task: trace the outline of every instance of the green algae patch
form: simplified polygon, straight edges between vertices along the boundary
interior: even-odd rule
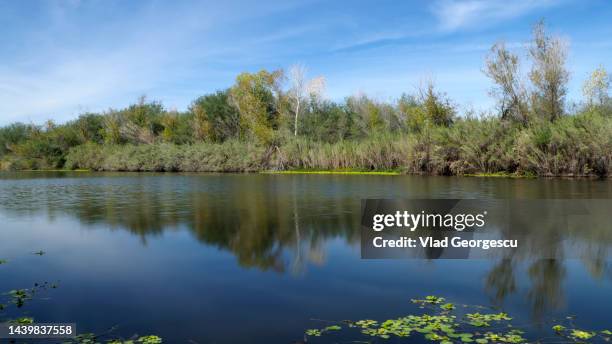
[[[93,172],[89,169],[26,169],[24,170],[17,170],[14,172]]]
[[[498,178],[537,178],[537,176],[533,174],[514,173],[502,172],[497,172],[493,173],[483,173],[465,174],[462,176],[471,177],[477,177]]]
[[[402,173],[398,171],[369,171],[347,170],[286,170],[284,171],[265,171],[259,172],[265,174],[326,174],[349,175],[401,175]]]

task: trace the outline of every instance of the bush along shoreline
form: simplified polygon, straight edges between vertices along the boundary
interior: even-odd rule
[[[59,170],[199,172],[222,172],[307,171],[370,172],[442,175],[609,177],[612,173],[612,101],[609,95],[610,75],[603,67],[596,68],[584,81],[582,102],[568,107],[565,99],[569,74],[565,65],[567,47],[561,39],[546,33],[544,23],[535,24],[528,52],[531,69],[527,76],[520,75],[522,61],[501,42],[496,43],[485,57],[483,70],[492,82],[491,94],[496,100],[496,110],[489,113],[460,112],[458,106],[431,81],[426,81],[415,94],[405,94],[395,101],[385,102],[361,94],[348,97],[342,101],[330,101],[323,96],[325,83],[324,77],[307,78],[304,67],[294,66],[286,72],[281,70],[239,74],[231,87],[197,98],[186,111],[167,110],[161,103],[142,98],[126,108],[84,114],[62,125],[49,121],[42,125],[16,123],[0,128],[0,170]]]
[[[104,145],[89,143],[71,148],[66,155],[64,165],[65,169],[86,169],[96,171],[181,172],[197,172],[332,171],[360,172],[373,171],[439,175],[477,175],[568,176],[581,177],[588,176],[609,177],[612,170],[612,119],[595,114],[581,114],[538,127],[522,128],[509,128],[499,119],[475,119],[458,121],[451,127],[432,127],[415,134],[387,134],[360,140],[348,140],[332,143],[319,142],[303,138],[289,138],[280,144],[271,148],[263,145],[234,140],[221,143],[199,143],[179,145],[170,143],[159,143],[147,145]]]

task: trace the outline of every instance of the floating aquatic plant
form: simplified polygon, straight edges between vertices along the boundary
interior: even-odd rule
[[[97,343],[96,338],[96,336],[92,333],[84,333],[86,334],[81,334],[76,336],[73,340],[66,342],[62,343],[65,344],[92,344]]]
[[[314,336],[318,337],[322,335],[324,333],[330,331],[337,331],[342,329],[342,327],[337,325],[331,325],[333,326],[328,326],[322,329],[312,329],[306,330],[306,334],[310,336]]]
[[[162,338],[154,335],[142,336],[140,337],[136,336],[131,339],[126,340],[120,339],[104,339],[92,333],[85,333],[77,336],[71,340],[63,343],[64,344],[159,344],[163,343]]]
[[[14,304],[19,308],[23,307],[27,301],[32,300],[35,295],[42,290],[53,289],[57,288],[57,284],[46,282],[41,283],[35,283],[32,288],[11,290],[8,293],[10,300],[10,302]]]
[[[557,324],[557,325],[552,326],[553,331],[558,335],[569,340],[570,341],[583,343],[591,340],[596,338],[600,338],[607,342],[612,341],[612,331],[608,330],[602,330],[598,332],[585,330],[576,328],[569,328],[565,326]]]
[[[148,335],[150,336],[141,337],[136,341],[137,343],[148,344],[158,344],[162,343],[162,339],[160,337],[153,335]]]
[[[8,323],[22,325],[27,325],[32,324],[34,323],[34,319],[30,317],[21,317],[19,318],[7,321]]]
[[[411,302],[424,306],[428,304],[439,304],[445,301],[445,298],[430,295],[428,296],[427,296],[423,299],[412,299]]]
[[[513,319],[506,314],[502,312],[503,313],[491,314],[486,314],[474,313],[466,314],[466,318],[469,320],[469,324],[473,326],[480,327],[488,327],[492,321],[501,321],[505,320],[509,321]]]
[[[380,322],[375,320],[369,319],[354,321],[344,320],[333,326],[328,326],[322,329],[310,329],[305,332],[306,336],[319,337],[329,332],[331,328],[336,331],[342,330],[344,324],[347,330],[356,329],[363,335],[374,338],[388,339],[394,337],[406,338],[413,336],[421,336],[425,339],[443,344],[467,343],[482,344],[497,343],[516,344],[527,343],[528,339],[524,337],[525,332],[510,323],[514,319],[504,312],[493,312],[479,311],[488,308],[483,306],[462,305],[462,308],[476,308],[479,312],[455,314],[456,304],[446,302],[444,297],[428,296],[423,299],[416,299],[410,300],[421,308],[425,308],[435,312],[431,314],[425,314],[409,315],[395,319],[391,319]],[[558,336],[565,338],[567,342],[577,343],[592,342],[596,339],[601,339],[609,343],[612,332],[607,329],[599,332],[588,331],[556,324],[552,328]]]
[[[586,331],[575,329],[574,328],[571,332],[571,337],[581,340],[587,340],[591,338],[597,334],[594,332]]]
[[[17,290],[11,290],[9,293],[11,300],[18,308],[22,307],[25,303],[26,300],[30,300],[32,298],[31,294],[28,289],[21,289]]]
[[[455,305],[451,303],[447,303],[445,304],[440,306],[440,308],[447,311],[451,311],[451,310],[455,309]]]
[[[2,259],[0,259],[0,265],[7,264],[8,262],[8,260]]]

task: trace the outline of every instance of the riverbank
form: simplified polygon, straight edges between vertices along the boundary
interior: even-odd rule
[[[420,173],[408,173],[400,171],[366,171],[326,170],[271,170],[261,171],[235,172],[227,171],[228,172],[209,171],[198,172],[170,171],[99,171],[87,169],[40,169],[34,170],[31,169],[27,170],[14,170],[10,171],[6,170],[0,172],[13,173],[47,173],[51,172],[64,173],[93,173],[116,172],[139,173],[202,173],[206,174],[209,173],[215,174],[220,173],[234,173],[280,175],[339,175],[362,176],[399,176],[414,175],[427,176],[426,174]],[[497,173],[481,173],[458,175],[455,177],[506,179],[532,179],[543,178],[566,179],[606,179],[611,177],[609,176],[605,177],[593,176],[594,175],[586,176],[562,175],[558,176],[538,176],[531,174],[524,174],[499,172]]]
[[[86,142],[60,150],[30,151],[36,142],[27,141],[21,146],[12,146],[12,151],[0,157],[0,170],[65,170],[160,172],[263,172],[272,171],[286,173],[397,174],[407,174],[490,177],[609,177],[612,173],[612,117],[595,113],[583,113],[577,115],[564,117],[554,122],[544,122],[525,126],[509,123],[496,118],[468,118],[457,120],[451,127],[427,126],[418,131],[403,133],[379,133],[364,137],[333,142],[325,142],[302,136],[280,135],[267,144],[244,139],[231,139],[221,142],[200,142],[180,144],[163,142],[144,144],[125,143],[117,144]]]

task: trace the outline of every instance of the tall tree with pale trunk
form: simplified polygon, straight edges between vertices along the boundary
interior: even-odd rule
[[[532,61],[532,68],[529,76],[532,82],[534,89],[532,96],[533,107],[536,114],[549,120],[553,121],[560,117],[564,110],[564,102],[567,91],[567,84],[570,77],[565,65],[567,56],[567,42],[558,37],[548,35],[545,30],[544,22],[541,21],[535,25],[533,32],[533,38],[529,51]]]
[[[300,110],[303,104],[306,105],[309,100],[321,96],[325,88],[325,79],[322,75],[306,81],[306,74],[307,70],[305,66],[300,64],[296,64],[289,68],[289,77],[291,85],[291,89],[289,90],[288,94],[294,105],[294,136],[297,136],[298,132],[299,116]]]

